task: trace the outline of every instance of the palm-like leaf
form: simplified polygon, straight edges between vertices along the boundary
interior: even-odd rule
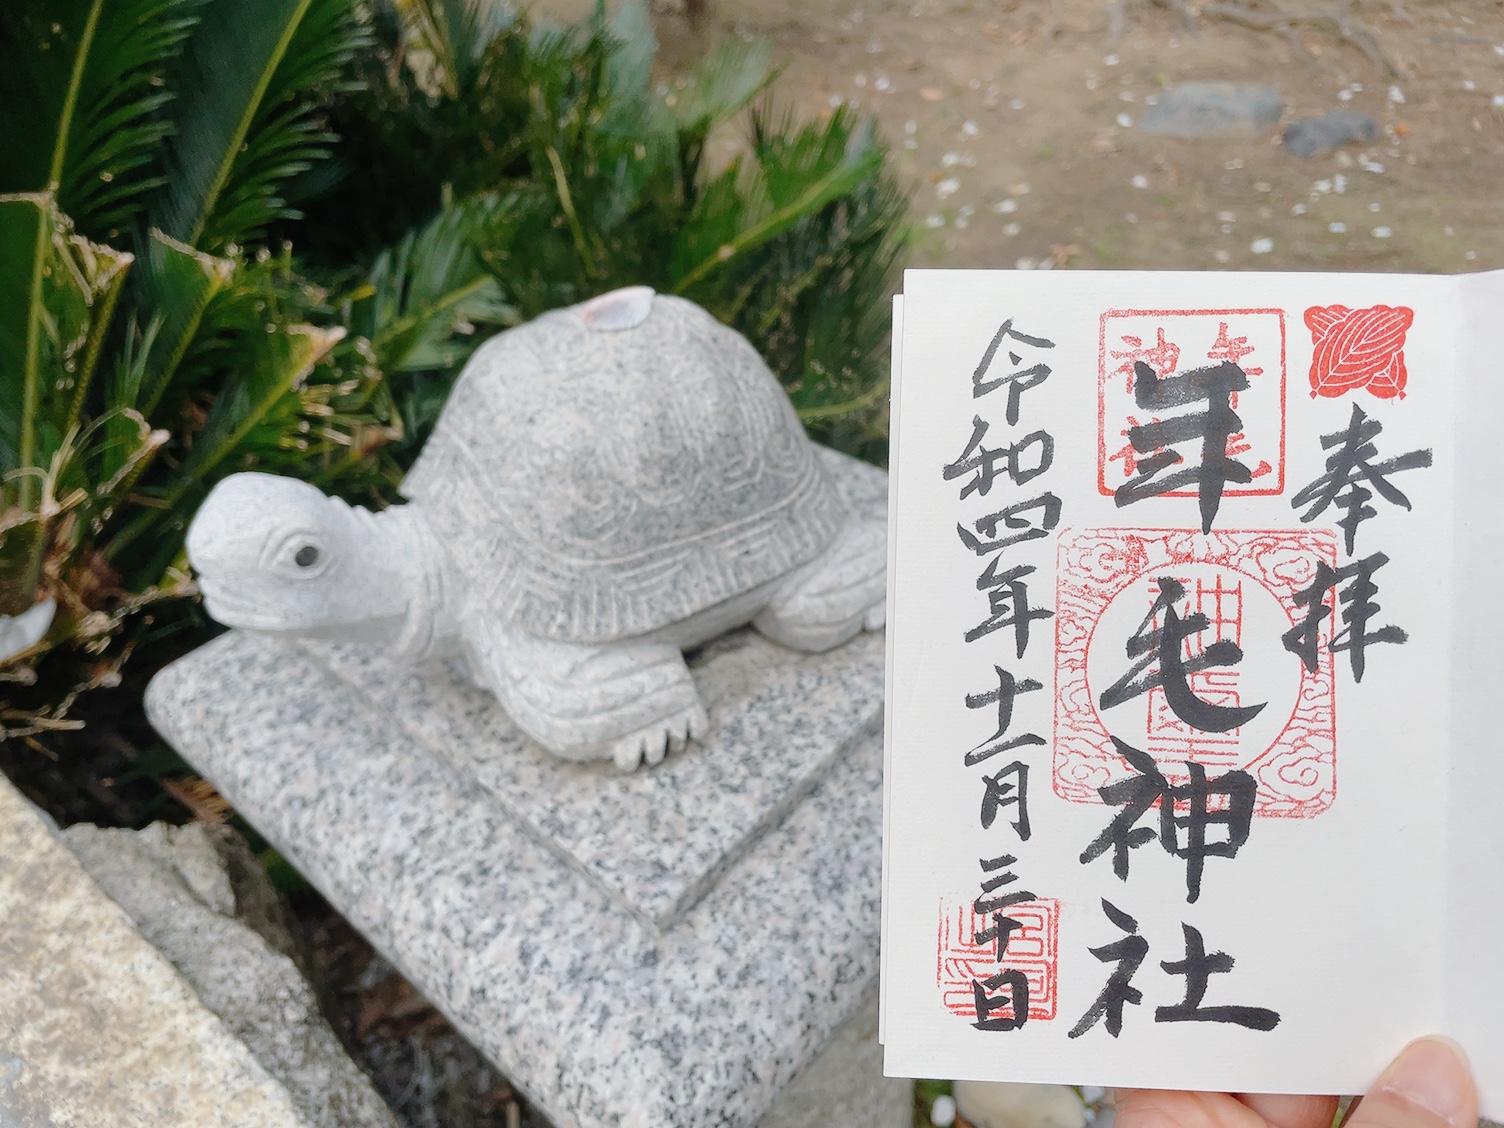
[[[515,202],[488,197],[448,205],[423,229],[409,233],[397,246],[381,254],[372,266],[365,295],[353,310],[357,325],[373,346],[377,364],[388,373],[454,368],[470,354],[477,328],[519,323],[519,313],[504,301],[501,287],[477,253],[476,245],[490,225]]]
[[[77,485],[62,481],[62,470],[74,464],[82,405],[100,353],[101,342],[131,257],[75,236],[49,193],[0,196],[0,515],[9,531],[0,537],[0,614],[20,613],[34,602],[60,511],[55,491],[61,483],[70,497]]]
[[[174,112],[175,135],[169,149],[169,182],[157,202],[153,219],[164,233],[188,245],[212,252],[253,241],[272,220],[294,214],[280,194],[287,182],[326,154],[331,138],[317,122],[315,99],[366,39],[350,0],[219,0],[208,5],[187,43],[177,78]]]
[[[16,151],[8,155],[0,189],[40,191],[55,184],[60,206],[81,231],[95,238],[117,237],[140,209],[142,192],[158,183],[156,161],[159,145],[169,128],[162,111],[169,100],[163,76],[194,21],[194,12],[202,0],[15,0],[0,12],[0,133]]]

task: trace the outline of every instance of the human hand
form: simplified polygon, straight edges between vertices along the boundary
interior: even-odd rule
[[[1382,1074],[1349,1115],[1342,1128],[1475,1128],[1478,1118],[1477,1097],[1465,1056],[1455,1042],[1430,1036],[1410,1043]],[[1331,1128],[1337,1105],[1337,1097],[1120,1089],[1117,1093],[1115,1128]]]

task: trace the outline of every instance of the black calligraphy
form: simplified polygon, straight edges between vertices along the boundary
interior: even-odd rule
[[[981,403],[959,456],[942,467],[943,480],[958,484],[958,499],[986,498],[989,511],[958,523],[957,532],[963,547],[983,562],[975,587],[986,596],[985,617],[963,633],[965,643],[990,646],[1000,637],[1006,652],[992,663],[993,685],[964,695],[967,709],[991,711],[996,721],[993,733],[965,753],[965,767],[985,765],[979,781],[978,826],[987,835],[1009,834],[1015,843],[1028,843],[1033,833],[1029,812],[1030,750],[1047,745],[1044,738],[1035,732],[1015,731],[1015,707],[1020,697],[1041,690],[1042,681],[1013,672],[1006,663],[1025,661],[1033,636],[1030,628],[1055,615],[1030,595],[1037,565],[1016,557],[1023,547],[1048,536],[1062,520],[1062,502],[1050,491],[1013,493],[1052,471],[1056,440],[1040,428],[1020,434],[1026,394],[1051,378],[1051,366],[1039,355],[1055,347],[1053,341],[1023,332],[1009,318],[997,329],[971,376],[972,396]],[[990,947],[996,972],[971,979],[977,1030],[1008,1031],[1022,1027],[1030,1017],[1030,987],[1024,971],[1008,965],[1008,943],[1023,924],[1009,914],[1010,908],[1036,899],[1036,893],[1022,887],[1016,854],[1005,852],[979,860],[982,878],[972,911],[985,922],[975,927],[973,943]],[[1002,402],[1003,431],[986,414],[994,392]]]

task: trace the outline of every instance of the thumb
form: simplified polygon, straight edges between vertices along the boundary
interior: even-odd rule
[[[1432,1036],[1410,1043],[1379,1077],[1348,1120],[1346,1128],[1475,1128],[1478,1117],[1477,1096],[1466,1059],[1461,1047],[1449,1039]]]

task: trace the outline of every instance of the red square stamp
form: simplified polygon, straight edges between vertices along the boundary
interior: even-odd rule
[[[1028,984],[1028,1020],[1052,1020],[1057,1012],[1059,948],[1058,929],[1059,902],[1054,899],[1041,899],[1010,906],[1005,913],[1020,926],[1010,934],[1000,963],[994,943],[977,940],[978,935],[992,926],[991,918],[976,913],[973,898],[957,895],[941,899],[937,945],[937,982],[945,1009],[970,1020],[976,1019],[976,986],[1003,971],[1021,971]]]
[[[1256,814],[1266,817],[1312,817],[1329,807],[1336,794],[1334,656],[1319,640],[1331,640],[1336,599],[1325,605],[1304,595],[1320,563],[1336,567],[1335,535],[1325,530],[1222,530],[1111,529],[1069,531],[1061,537],[1058,550],[1053,788],[1064,800],[1100,803],[1099,788],[1129,776],[1131,768],[1114,747],[1113,737],[1151,756],[1167,780],[1178,785],[1189,779],[1187,761],[1204,766],[1211,774],[1244,770],[1257,781]]]
[[[1184,476],[1177,467],[1197,464],[1204,455],[1198,440],[1181,440],[1157,447],[1144,439],[1155,428],[1178,433],[1177,422],[1191,424],[1195,415],[1216,409],[1190,393],[1228,364],[1238,369],[1223,379],[1231,389],[1227,406],[1238,425],[1226,429],[1225,458],[1246,468],[1246,481],[1229,480],[1221,492],[1226,496],[1269,496],[1283,493],[1285,476],[1286,333],[1284,311],[1277,309],[1211,309],[1207,310],[1111,310],[1101,315],[1099,346],[1099,387],[1098,484],[1101,494],[1111,497],[1131,482],[1138,486],[1161,462],[1169,463],[1161,480]],[[1179,379],[1186,385],[1157,398],[1145,395],[1141,365],[1169,386]],[[1186,484],[1148,491],[1158,496],[1195,497],[1195,485]]]

